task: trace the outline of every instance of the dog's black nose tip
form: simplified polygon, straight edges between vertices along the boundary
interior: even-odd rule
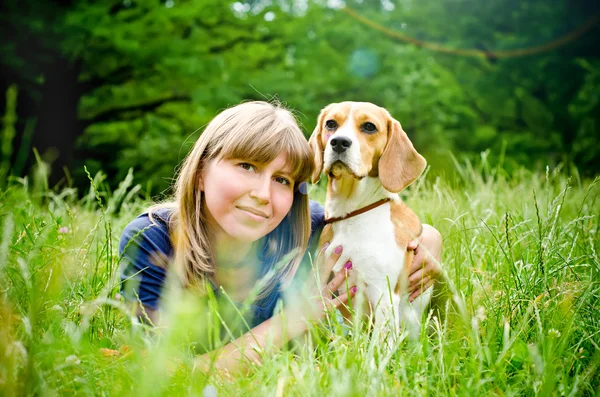
[[[330,142],[332,149],[336,152],[341,153],[345,151],[352,145],[352,141],[347,137],[341,136],[337,137],[335,137],[330,140]]]

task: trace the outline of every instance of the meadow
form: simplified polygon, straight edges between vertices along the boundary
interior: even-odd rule
[[[490,166],[485,155],[475,164],[455,161],[455,169],[446,177],[423,176],[406,192],[405,200],[425,222],[435,226],[444,237],[443,267],[449,279],[456,313],[439,322],[430,319],[434,332],[422,334],[418,341],[403,340],[391,354],[370,345],[367,333],[355,327],[335,326],[334,315],[322,325],[316,324],[303,343],[293,343],[287,349],[266,354],[262,365],[252,364],[248,375],[229,374],[214,370],[207,373],[195,370],[187,330],[204,324],[202,317],[188,316],[176,326],[154,330],[136,323],[119,292],[117,244],[123,227],[149,204],[149,199],[140,198],[141,187],[133,184],[131,173],[114,192],[108,188],[103,173],[92,176],[88,193],[69,188],[49,189],[45,177],[12,179],[0,190],[0,395],[104,395],[305,396],[490,395],[591,396],[600,391],[600,199],[600,178],[591,180],[579,177],[577,170],[560,167],[536,172],[520,169],[509,175],[499,166]],[[322,201],[323,193],[317,186],[310,194]],[[208,310],[204,315],[214,321],[219,315]]]

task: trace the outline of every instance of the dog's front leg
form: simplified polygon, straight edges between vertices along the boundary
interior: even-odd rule
[[[411,340],[416,340],[419,338],[421,330],[421,325],[423,320],[423,316],[430,306],[433,289],[432,287],[425,291],[410,304],[408,300],[408,293],[401,301],[400,306],[400,312],[402,315],[401,325],[406,328],[409,333]]]
[[[366,294],[369,301],[374,309],[373,327],[372,342],[379,344],[384,344],[387,352],[392,351],[399,340],[399,328],[400,320],[398,310],[400,302],[400,297],[393,293],[391,296],[387,289],[373,287],[368,285]]]

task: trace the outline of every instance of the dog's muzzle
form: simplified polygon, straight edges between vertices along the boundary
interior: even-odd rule
[[[329,142],[333,150],[334,151],[338,153],[342,153],[346,151],[347,149],[351,147],[352,143],[352,142],[348,137],[340,136],[338,137],[331,138]]]

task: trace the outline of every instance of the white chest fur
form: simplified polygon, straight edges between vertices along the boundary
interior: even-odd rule
[[[349,282],[355,282],[357,277],[373,290],[367,293],[369,300],[373,298],[377,300],[389,288],[394,289],[400,273],[404,266],[406,247],[401,247],[397,245],[394,229],[390,216],[390,204],[387,203],[360,215],[333,223],[333,238],[325,255],[330,255],[332,250],[340,244],[343,248],[342,254],[333,271],[338,273],[349,259],[353,265],[352,275]]]

